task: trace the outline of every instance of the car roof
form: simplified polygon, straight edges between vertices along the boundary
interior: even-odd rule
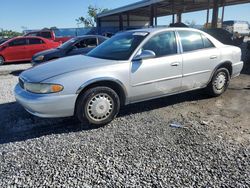
[[[107,37],[100,35],[84,35],[82,36],[78,36],[73,38],[78,39],[90,38],[95,37],[104,38],[109,39]]]
[[[175,30],[178,31],[179,29],[179,31],[183,30],[194,31],[202,32],[200,30],[192,28],[182,27],[163,27],[161,28],[146,28],[133,30],[125,31],[123,32],[145,32],[152,33],[164,31],[171,31]]]

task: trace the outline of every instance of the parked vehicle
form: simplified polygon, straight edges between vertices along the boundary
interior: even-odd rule
[[[38,52],[49,49],[58,47],[61,44],[44,38],[38,37],[16,37],[7,41],[0,45],[0,65],[4,64],[5,63],[21,61],[30,61],[33,55]]]
[[[8,40],[10,39],[7,38],[4,38],[0,39],[0,44],[1,44],[7,41]]]
[[[230,79],[239,75],[243,66],[241,59],[241,51],[239,47],[225,45],[206,33],[195,29],[185,28],[150,28],[119,33],[91,51],[86,56],[80,55],[62,58],[56,60],[52,63],[46,63],[34,67],[21,73],[18,83],[15,88],[15,92],[16,100],[23,105],[26,110],[32,114],[42,117],[64,117],[76,115],[80,121],[97,125],[109,123],[119,112],[120,106],[184,92],[202,88],[206,88],[211,95],[218,96],[225,92],[228,86]]]
[[[57,48],[44,51],[40,52],[36,54],[32,57],[32,62],[34,65],[47,61],[63,57],[81,54],[85,54],[87,53],[106,40],[107,38],[102,36],[92,35],[85,35],[87,36],[80,37],[76,37],[66,42]]]
[[[63,43],[67,41],[73,37],[66,36],[64,37],[56,37],[56,36],[53,30],[49,30],[45,29],[47,30],[42,30],[30,32],[24,35],[25,36],[37,36],[42,37],[47,39],[52,40],[56,42],[60,42]]]
[[[250,35],[249,23],[246,21],[239,21],[231,20],[229,21],[224,21],[222,25],[223,28],[227,30],[231,33],[239,33],[241,35],[246,36]]]
[[[200,29],[203,31],[207,33],[215,38],[224,44],[230,45],[234,45],[233,36],[233,34],[226,30],[221,28],[211,28],[207,29]]]

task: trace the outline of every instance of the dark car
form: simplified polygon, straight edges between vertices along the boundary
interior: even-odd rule
[[[81,54],[85,54],[87,53],[97,46],[109,38],[106,37],[97,35],[85,35],[87,36],[77,37],[73,38],[69,40],[57,48],[49,50],[43,51],[34,55],[32,58],[32,62],[34,65],[37,64],[48,61],[50,60],[59,58],[69,56]]]
[[[10,39],[7,38],[2,38],[4,39],[0,39],[0,44],[1,44],[7,41],[8,40]]]
[[[212,28],[208,29],[203,29],[201,30],[209,34],[224,44],[230,45],[234,45],[233,36],[233,34],[232,34],[228,31],[224,29],[220,28]]]

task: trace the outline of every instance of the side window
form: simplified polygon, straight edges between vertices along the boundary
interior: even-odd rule
[[[201,37],[201,34],[197,32],[189,31],[178,31],[182,45],[183,51],[186,52],[202,49],[204,48],[203,41]]]
[[[97,39],[95,38],[88,38],[90,39],[86,39],[85,42],[87,47],[96,47],[97,45]]]
[[[40,32],[39,35],[40,36],[44,38],[51,39],[52,37],[50,32]]]
[[[24,38],[20,38],[22,39],[16,39],[10,42],[9,45],[10,46],[20,46],[28,44],[26,43],[26,39]]]
[[[175,33],[173,32],[167,32],[159,34],[158,34],[149,39],[145,45],[144,45],[142,49],[145,50],[150,50],[156,53],[156,57],[158,57],[175,54],[177,53],[177,47]]]
[[[204,48],[211,48],[216,47],[214,45],[206,36],[202,35],[203,42],[204,44]]]
[[[30,45],[41,44],[45,43],[40,39],[36,38],[29,38],[28,40]]]
[[[93,47],[97,46],[97,42],[96,38],[90,38],[88,39],[84,39],[79,42],[75,44],[75,47],[79,48],[77,49],[89,47]]]
[[[98,44],[99,42],[98,46],[99,45],[105,41],[106,41],[106,38],[100,37],[98,39]]]

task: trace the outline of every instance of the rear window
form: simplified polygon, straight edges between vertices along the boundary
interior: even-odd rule
[[[42,32],[38,34],[40,35],[39,36],[43,37],[44,38],[51,39],[52,38],[51,33],[52,32]]]
[[[197,50],[202,49],[204,48],[203,41],[200,33],[192,31],[178,31],[181,41],[183,50],[183,52],[188,52]]]

